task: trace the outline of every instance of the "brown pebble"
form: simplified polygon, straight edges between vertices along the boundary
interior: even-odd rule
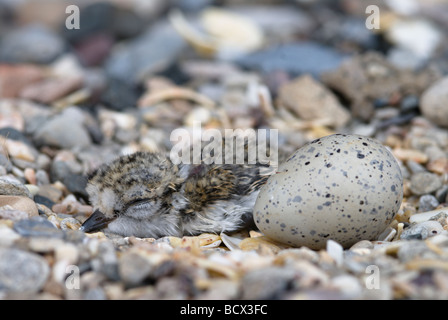
[[[0,207],[8,205],[14,209],[22,211],[28,213],[29,217],[37,216],[39,215],[37,207],[34,201],[27,197],[20,196],[0,195]]]

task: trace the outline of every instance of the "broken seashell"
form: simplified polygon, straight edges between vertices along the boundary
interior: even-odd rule
[[[64,218],[60,223],[60,228],[63,230],[69,230],[67,229],[74,230],[80,230],[78,229],[82,226],[81,225],[80,221],[79,221],[74,218]]]
[[[208,57],[217,56],[228,59],[233,59],[259,49],[263,45],[264,39],[264,35],[261,28],[247,17],[219,8],[207,8],[201,12],[199,22],[203,30],[203,32],[193,26],[179,10],[174,10],[169,14],[169,18],[172,24],[179,34],[201,55]]]
[[[276,254],[285,248],[289,248],[289,247],[274,241],[269,238],[265,236],[258,236],[260,237],[248,238],[242,240],[239,244],[239,248],[244,251],[250,251],[254,250],[260,254],[267,254],[269,255]]]
[[[443,213],[448,214],[448,208],[441,208],[443,209],[438,209],[421,213],[415,214],[410,217],[409,220],[410,223],[417,223],[427,221],[439,214]]]
[[[398,231],[391,227],[387,227],[378,237],[378,240],[381,241],[392,241],[397,232]]]
[[[227,234],[221,233],[220,236],[222,241],[227,248],[231,250],[239,250],[240,248],[239,246],[242,240],[242,239],[226,235]]]
[[[425,221],[412,225],[404,230],[401,235],[401,239],[407,240],[412,239],[422,239],[424,240],[430,237],[440,234],[445,231],[440,223],[436,221]]]

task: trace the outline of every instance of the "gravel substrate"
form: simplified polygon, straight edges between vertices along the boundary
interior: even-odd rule
[[[66,29],[65,4],[46,5],[47,15],[38,15],[35,1],[0,1],[0,299],[197,299],[448,299],[448,107],[447,20],[442,17],[448,5],[441,1],[412,1],[419,9],[376,1],[386,22],[375,33],[365,27],[365,6],[351,0],[283,2],[221,1],[222,7],[211,9],[214,1],[151,1],[151,5],[113,1],[94,2],[80,1],[81,29]],[[350,248],[342,248],[336,241],[328,240],[325,249],[293,248],[270,239],[255,229],[232,234],[203,234],[198,236],[150,238],[126,237],[100,232],[88,234],[78,230],[93,211],[86,189],[87,175],[107,160],[138,151],[170,152],[172,130],[195,126],[198,122],[206,129],[279,129],[279,162],[313,139],[336,133],[357,134],[375,138],[390,150],[399,163],[403,178],[404,199],[394,221],[377,239],[362,239]],[[195,38],[190,29],[200,23],[211,23],[204,30],[220,29],[223,33],[221,41]],[[225,32],[214,24],[241,17]],[[402,34],[403,30],[414,30],[414,39]]]

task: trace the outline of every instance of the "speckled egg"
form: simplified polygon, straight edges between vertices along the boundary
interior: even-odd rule
[[[267,236],[275,240],[294,246],[306,246],[313,249],[325,248],[327,240],[332,239],[346,248],[361,240],[374,240],[390,224],[399,208],[403,197],[403,179],[398,163],[386,147],[374,139],[357,135],[335,134],[312,141],[298,150],[279,166],[277,173],[271,176],[260,191],[254,209],[254,220],[259,229]]]

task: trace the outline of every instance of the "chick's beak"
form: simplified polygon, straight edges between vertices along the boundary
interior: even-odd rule
[[[79,229],[81,231],[89,233],[98,231],[106,227],[111,221],[115,220],[116,217],[111,218],[107,218],[101,211],[97,210],[95,210],[92,214],[82,225]]]

